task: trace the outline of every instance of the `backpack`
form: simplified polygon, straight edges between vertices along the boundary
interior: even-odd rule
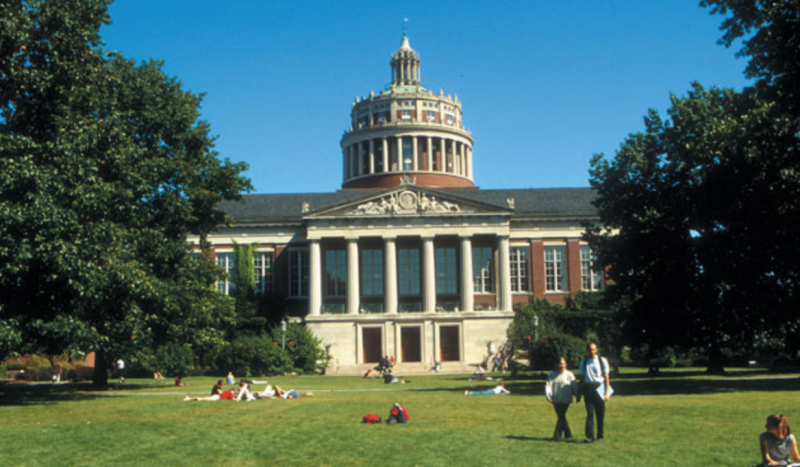
[[[362,417],[362,423],[371,424],[377,424],[381,423],[381,419],[382,418],[377,415],[373,414],[369,414]]]

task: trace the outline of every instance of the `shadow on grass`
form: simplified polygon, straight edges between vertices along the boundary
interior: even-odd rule
[[[661,377],[642,380],[611,379],[615,397],[623,396],[650,395],[687,395],[758,391],[763,392],[794,391],[800,388],[800,381],[797,377],[786,378],[741,379],[728,377],[720,377],[716,379],[685,379],[661,376]],[[530,395],[542,395],[544,383],[540,380],[518,380],[506,380],[507,386],[512,393]]]
[[[503,437],[510,440],[521,441],[526,441],[547,442],[553,442],[552,438],[535,437],[519,436],[508,435]],[[568,442],[570,441],[565,441]]]
[[[99,389],[88,383],[73,383],[53,385],[48,383],[26,384],[16,384],[0,383],[0,406],[19,406],[57,403],[62,402],[94,400],[98,398],[113,395],[116,389],[134,390],[150,388],[145,385],[127,384],[123,386],[112,385],[105,389]]]

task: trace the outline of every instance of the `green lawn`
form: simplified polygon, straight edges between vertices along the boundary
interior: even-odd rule
[[[765,381],[770,375],[742,370],[724,378],[710,378],[692,370],[666,373],[651,379],[639,370],[624,369],[621,377],[612,382],[617,392],[607,406],[607,440],[590,446],[575,442],[549,443],[556,417],[543,395],[543,381],[530,378],[506,379],[511,396],[464,397],[463,391],[491,387],[491,382],[468,382],[465,375],[412,376],[410,384],[386,386],[380,381],[349,377],[285,377],[269,379],[285,388],[314,391],[315,397],[292,401],[276,400],[249,402],[182,402],[186,394],[207,395],[215,378],[187,378],[185,389],[138,379],[106,391],[91,391],[87,386],[0,385],[0,465],[17,466],[332,466],[519,466],[690,466],[717,465],[751,467],[759,461],[757,438],[769,413],[782,412],[800,429],[800,382],[796,374]],[[367,426],[359,423],[362,415],[373,412],[385,418],[395,399],[407,405],[412,419],[407,426]],[[573,404],[568,416],[577,440],[583,438],[584,406]]]

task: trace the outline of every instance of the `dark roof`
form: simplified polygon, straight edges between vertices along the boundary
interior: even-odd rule
[[[596,197],[594,190],[590,188],[553,188],[551,189],[502,189],[492,190],[470,189],[455,189],[439,190],[445,198],[449,194],[465,199],[504,207],[508,207],[507,198],[515,198],[515,216],[552,216],[575,215],[580,216],[593,215],[597,212],[591,203]],[[220,210],[232,217],[236,223],[287,222],[298,222],[302,220],[302,203],[308,203],[310,210],[314,211],[376,195],[375,191],[342,191],[330,193],[266,194],[244,195],[244,202],[224,202],[220,204]]]

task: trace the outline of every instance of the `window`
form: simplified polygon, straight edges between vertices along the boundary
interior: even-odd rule
[[[226,277],[216,283],[218,292],[223,294],[228,295],[234,291],[235,287],[232,281],[232,276],[235,265],[235,257],[234,253],[216,253],[216,264],[224,270],[226,274]]]
[[[545,270],[546,292],[557,292],[566,291],[565,262],[565,246],[545,246]]]
[[[489,293],[494,291],[493,282],[493,251],[491,247],[475,247],[472,249],[473,265],[473,289],[475,293]]]
[[[259,252],[255,253],[254,257],[255,279],[256,283],[255,285],[257,294],[269,294],[273,292],[273,252]]]
[[[398,292],[400,296],[420,296],[420,251],[416,248],[399,248],[397,252],[398,272]]]
[[[411,110],[402,110],[402,112],[401,117],[402,121],[411,121],[411,114],[412,116]]]
[[[383,296],[383,251],[379,249],[365,249],[361,251],[361,267],[362,295],[368,297]]]
[[[342,297],[346,295],[347,264],[346,259],[346,250],[325,250],[325,295],[328,297]]]
[[[449,125],[453,125],[454,119],[453,115],[447,114],[446,115],[446,123]]]
[[[436,112],[434,111],[425,111],[426,116],[426,120],[429,122],[435,122],[436,120]]]
[[[457,276],[456,249],[452,247],[445,247],[441,248],[436,248],[435,253],[436,265],[436,291],[437,295],[454,295],[458,293],[457,284]]]
[[[308,295],[309,270],[308,257],[308,252],[305,250],[291,250],[289,253],[289,296],[294,297],[304,297]]]
[[[403,140],[402,144],[403,158],[402,156],[403,166],[403,170],[408,171],[413,170],[413,150],[412,141],[408,140]]]
[[[510,247],[511,284],[512,292],[520,293],[529,292],[528,270],[529,266],[528,259],[528,247]]]
[[[602,290],[602,272],[596,265],[596,258],[589,246],[581,246],[581,266],[582,288],[583,290],[592,291]]]

